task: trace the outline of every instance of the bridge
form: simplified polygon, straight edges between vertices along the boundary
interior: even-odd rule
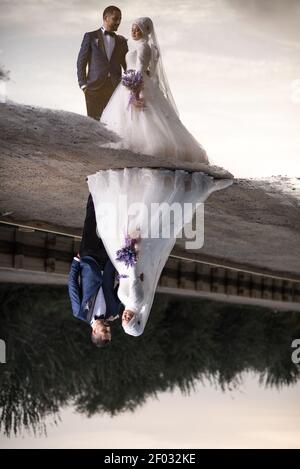
[[[254,304],[272,308],[276,310],[289,310],[300,311],[300,278],[295,274],[283,275],[279,272],[270,272],[261,268],[249,268],[237,263],[223,262],[212,257],[186,251],[176,244],[164,268],[159,281],[157,292],[167,294],[244,304]],[[41,284],[67,285],[69,268],[73,257],[78,251],[81,240],[80,236],[69,233],[43,229],[34,226],[11,223],[0,221],[0,282],[36,283]]]

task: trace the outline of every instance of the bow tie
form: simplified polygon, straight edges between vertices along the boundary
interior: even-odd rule
[[[110,31],[104,30],[104,35],[110,35],[111,37],[115,37],[115,33]]]

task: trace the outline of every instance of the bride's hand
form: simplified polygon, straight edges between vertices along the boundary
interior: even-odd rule
[[[132,102],[133,106],[137,108],[143,108],[145,107],[145,103],[143,98],[139,98],[137,99],[135,98]]]
[[[133,100],[132,99],[132,104],[137,108],[143,108],[145,105],[144,94],[141,87],[135,94]]]

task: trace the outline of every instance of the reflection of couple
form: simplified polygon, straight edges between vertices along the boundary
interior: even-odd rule
[[[122,314],[122,326],[128,334],[137,336],[143,333],[152,305],[157,284],[162,270],[175,243],[176,237],[185,223],[191,221],[197,203],[204,202],[211,193],[231,185],[232,180],[216,180],[203,172],[188,172],[183,170],[154,169],[139,167],[120,170],[102,170],[87,178],[90,194],[79,257],[73,261],[70,274],[69,290],[74,315],[90,323],[93,330],[92,337],[94,342],[103,343],[110,339],[109,322]],[[121,11],[116,7],[107,7],[103,14],[103,25],[99,30],[85,34],[77,61],[79,84],[85,94],[88,115],[102,122],[120,137],[120,141],[111,145],[115,148],[129,149],[137,153],[163,157],[170,168],[175,162],[183,166],[187,162],[209,163],[206,152],[181,123],[165,74],[160,50],[151,18],[137,18],[132,25],[132,40],[127,42],[123,37],[115,34],[121,20]],[[178,214],[171,219],[168,213],[151,212],[149,232],[149,210],[152,204],[178,205],[182,207],[188,203],[193,206],[189,216],[183,220]],[[169,237],[151,237],[148,232],[160,233],[172,225]],[[126,197],[128,209],[120,209],[120,197]],[[137,203],[141,204],[133,217],[130,207]],[[118,216],[118,225],[114,222],[113,210]],[[141,161],[137,166],[142,166],[142,154],[137,156]],[[116,285],[116,273],[120,281]],[[112,208],[111,212],[107,210],[108,204]],[[121,66],[124,70],[121,80]]]
[[[93,200],[90,194],[88,200],[86,210],[86,214],[83,231],[79,252],[72,262],[69,278],[69,292],[74,316],[89,323],[92,328],[92,340],[98,347],[103,346],[111,340],[111,336],[110,323],[115,320],[122,314],[122,322],[125,327],[134,314],[128,307],[124,307],[117,295],[118,283],[116,286],[117,280],[116,271],[108,256],[101,239],[97,236],[96,229],[96,223]]]

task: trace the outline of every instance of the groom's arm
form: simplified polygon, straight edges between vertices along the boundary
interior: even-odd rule
[[[123,47],[122,56],[121,65],[124,71],[126,71],[127,67],[126,63],[126,59],[125,57],[128,51],[128,46],[127,41],[128,41],[125,37],[121,36],[118,37],[121,38],[122,42],[122,49]]]
[[[72,262],[70,271],[69,276],[69,280],[68,285],[69,295],[71,303],[73,314],[75,316],[77,316],[80,310],[80,294],[79,279],[80,267],[80,263],[79,259],[75,258],[74,258]]]
[[[91,48],[90,45],[90,37],[89,33],[85,33],[84,37],[83,38],[77,61],[77,72],[78,82],[81,89],[85,88],[87,84],[87,76],[86,69],[88,62],[89,64]]]
[[[110,259],[108,259],[105,265],[103,273],[103,281],[102,285],[104,297],[105,297],[106,305],[110,307],[113,311],[108,311],[108,315],[114,315],[118,314],[120,305],[120,301],[117,295],[117,291],[118,285],[114,288],[116,272],[116,270]]]
[[[115,280],[116,270],[110,259],[108,258],[107,262],[105,264],[103,272],[103,283],[111,290],[115,289],[114,288],[114,284]]]

